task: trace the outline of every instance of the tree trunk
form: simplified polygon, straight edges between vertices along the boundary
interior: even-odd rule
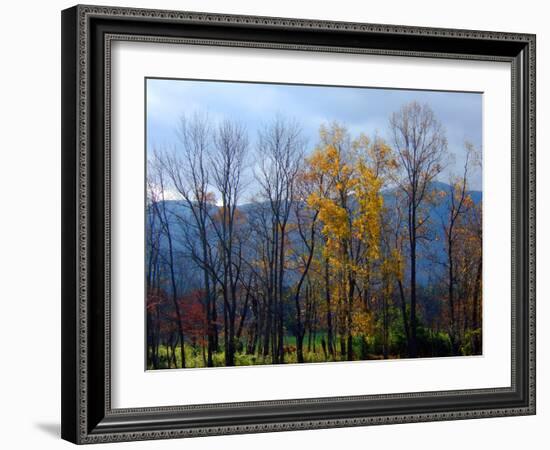
[[[296,346],[297,358],[297,362],[300,363],[304,363],[303,348],[303,340],[304,334],[300,332],[298,332],[296,337],[296,341],[297,345]]]
[[[171,280],[172,290],[172,300],[175,310],[177,318],[177,327],[179,334],[181,357],[182,355],[182,368],[186,368],[186,363],[184,343],[183,319],[182,316],[177,298],[177,289],[174,266],[173,249],[171,235],[169,231],[167,234],[168,238],[169,248],[169,263]]]
[[[482,258],[480,257],[478,261],[475,286],[473,297],[473,301],[472,324],[474,330],[479,330],[481,327],[481,312],[480,301],[481,289],[482,267]],[[476,334],[474,338],[473,353],[478,354],[481,350],[481,334]]]
[[[406,308],[406,302],[402,280],[398,278],[398,284],[400,296],[400,302],[402,315],[403,325],[407,342],[407,348],[410,349],[410,332]]]
[[[347,357],[346,348],[346,343],[345,339],[343,335],[341,335],[340,338],[340,348],[341,358],[344,359]]]
[[[208,259],[207,239],[206,234],[203,230],[201,238],[202,242],[203,264],[204,265],[203,272],[206,298],[207,340],[207,358],[206,363],[207,367],[213,367],[213,359],[212,355],[214,346],[214,332],[212,318],[212,298],[210,286],[210,274],[208,269],[206,266],[206,262]]]
[[[409,222],[410,232],[410,259],[411,263],[410,272],[410,295],[411,299],[410,304],[410,332],[409,355],[412,359],[417,357],[417,325],[416,306],[417,302],[416,287],[416,247],[417,243],[416,238],[416,231],[417,223],[416,208],[414,205],[415,199],[413,195],[412,217]]]
[[[216,297],[216,293],[217,292],[213,292],[212,299],[211,311],[212,331],[213,335],[212,336],[212,352],[219,352],[219,333],[217,320],[218,320],[217,302]],[[215,286],[215,282],[213,282],[211,286]],[[215,287],[214,290],[215,291]]]
[[[329,263],[328,258],[325,258],[325,269],[324,273],[325,289],[325,296],[327,311],[327,341],[328,351],[334,360],[335,358],[335,349],[333,333],[332,315],[331,308],[330,282],[330,276]]]
[[[278,291],[278,343],[279,363],[282,364],[284,363],[284,295],[284,260],[285,238],[285,225],[281,225],[280,241],[278,263],[279,263],[278,284],[277,293]]]
[[[449,261],[448,274],[448,293],[450,313],[450,335],[452,352],[453,356],[458,354],[459,346],[459,342],[457,334],[457,330],[455,313],[454,288],[454,264],[453,257],[452,224],[449,230],[448,247],[448,257]]]
[[[352,316],[353,306],[353,302],[355,283],[351,274],[351,272],[348,276],[349,290],[348,294],[347,317],[347,361],[353,361],[353,345],[352,332],[353,320]]]

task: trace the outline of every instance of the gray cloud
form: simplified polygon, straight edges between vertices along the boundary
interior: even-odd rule
[[[147,83],[147,146],[170,146],[176,143],[175,128],[182,114],[191,114],[196,111],[205,111],[214,119],[233,118],[245,125],[253,140],[259,128],[279,113],[299,120],[311,148],[316,144],[319,125],[335,120],[346,124],[352,133],[363,132],[372,136],[376,131],[381,137],[388,138],[388,122],[390,114],[399,109],[403,104],[414,100],[429,104],[445,128],[449,145],[454,161],[440,177],[442,181],[462,165],[464,157],[464,141],[468,140],[480,149],[482,144],[482,93],[473,93],[367,88],[291,85],[156,79],[149,79]],[[472,188],[482,189],[481,173],[477,173],[472,180]]]

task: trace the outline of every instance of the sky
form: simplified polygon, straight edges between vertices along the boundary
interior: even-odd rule
[[[376,134],[391,143],[389,128],[389,116],[404,104],[415,100],[429,105],[445,129],[448,142],[449,164],[437,179],[446,182],[451,174],[460,172],[464,159],[464,142],[469,140],[477,149],[482,147],[482,93],[474,93],[388,89],[361,87],[340,87],[297,85],[164,79],[146,79],[147,151],[157,148],[171,148],[178,143],[176,128],[181,116],[197,113],[207,113],[212,120],[234,119],[246,127],[252,146],[259,131],[278,114],[294,119],[301,125],[303,134],[307,141],[307,150],[313,150],[318,142],[319,125],[336,121],[346,125],[353,138],[362,132],[371,137]],[[482,190],[481,170],[472,173],[470,188],[474,190]]]

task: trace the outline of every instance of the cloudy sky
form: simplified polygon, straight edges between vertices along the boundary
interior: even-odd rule
[[[363,132],[371,137],[376,133],[390,142],[388,123],[391,113],[400,109],[403,104],[414,100],[429,104],[444,127],[448,141],[448,149],[454,160],[438,178],[442,181],[447,181],[450,172],[460,171],[464,155],[464,141],[468,140],[478,148],[482,146],[482,93],[468,93],[346,87],[337,87],[184,80],[148,79],[146,95],[147,121],[147,150],[157,147],[169,148],[177,144],[176,127],[182,115],[189,115],[195,112],[207,112],[210,118],[217,120],[228,118],[237,120],[246,127],[252,146],[260,128],[278,114],[296,119],[301,124],[303,133],[307,140],[309,149],[313,149],[317,143],[319,126],[336,120],[346,125],[353,136]],[[481,172],[476,172],[471,179],[471,189],[481,190],[482,184]]]

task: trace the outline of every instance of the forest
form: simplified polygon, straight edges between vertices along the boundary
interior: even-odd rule
[[[407,102],[388,117],[384,137],[351,132],[344,122],[319,123],[317,142],[309,144],[298,120],[278,114],[254,136],[234,117],[213,118],[205,113],[183,114],[177,126],[178,143],[172,147],[156,147],[147,154],[145,225],[146,326],[146,369],[188,368],[480,355],[482,351],[482,193],[470,188],[472,174],[481,172],[481,150],[465,140],[459,159],[449,149],[446,131],[428,103]]]

